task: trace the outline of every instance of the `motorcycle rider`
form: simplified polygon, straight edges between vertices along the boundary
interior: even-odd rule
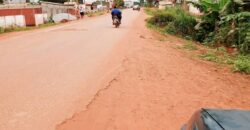
[[[118,9],[117,8],[115,5],[114,8],[111,13],[113,22],[114,22],[114,17],[117,16],[117,19],[118,17],[120,24],[121,22],[122,16],[122,12]]]

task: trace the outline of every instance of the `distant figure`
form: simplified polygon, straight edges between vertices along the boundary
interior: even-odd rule
[[[122,12],[118,9],[117,9],[115,5],[114,8],[111,13],[113,22],[114,22],[114,17],[117,16],[119,20],[120,24],[121,22],[122,16]]]
[[[91,6],[91,10],[95,9],[94,8],[92,3]]]
[[[82,19],[84,16],[84,11],[83,7],[80,7],[80,18]]]

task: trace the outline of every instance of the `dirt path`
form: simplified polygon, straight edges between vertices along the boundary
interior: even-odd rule
[[[105,88],[101,89],[83,111],[75,114],[72,118],[66,120],[57,126],[57,130],[146,130],[179,130],[182,124],[185,123],[194,111],[200,108],[227,108],[250,109],[250,80],[249,76],[244,76],[236,73],[234,74],[227,70],[219,70],[215,68],[213,64],[208,63],[198,60],[191,59],[179,50],[174,48],[175,45],[182,44],[183,41],[177,38],[169,37],[165,40],[161,40],[161,38],[145,28],[144,21],[145,15],[142,14],[142,17],[138,19],[134,26],[134,30],[130,32],[123,44],[129,45],[128,52],[124,58],[122,64],[122,70],[107,84]]]

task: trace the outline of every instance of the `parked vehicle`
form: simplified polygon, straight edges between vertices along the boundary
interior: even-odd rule
[[[250,111],[242,110],[231,110],[211,109],[201,109],[194,113],[188,123],[182,126],[181,130],[250,130]]]
[[[116,16],[114,16],[113,20],[114,18],[113,22],[113,26],[114,24],[116,28],[118,28],[120,24],[120,21],[118,17]]]
[[[138,5],[133,5],[133,10],[137,10],[140,11],[140,6]]]

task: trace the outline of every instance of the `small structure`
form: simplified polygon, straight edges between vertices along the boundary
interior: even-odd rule
[[[173,2],[168,0],[162,0],[164,1],[159,1],[159,9],[165,9],[167,7],[172,7],[173,6]]]
[[[53,19],[55,23],[65,22],[68,21],[72,21],[77,19],[77,17],[68,13],[58,13],[60,14],[53,15]]]
[[[131,8],[133,6],[133,2],[135,1],[129,0],[124,0],[124,6],[128,8]]]

